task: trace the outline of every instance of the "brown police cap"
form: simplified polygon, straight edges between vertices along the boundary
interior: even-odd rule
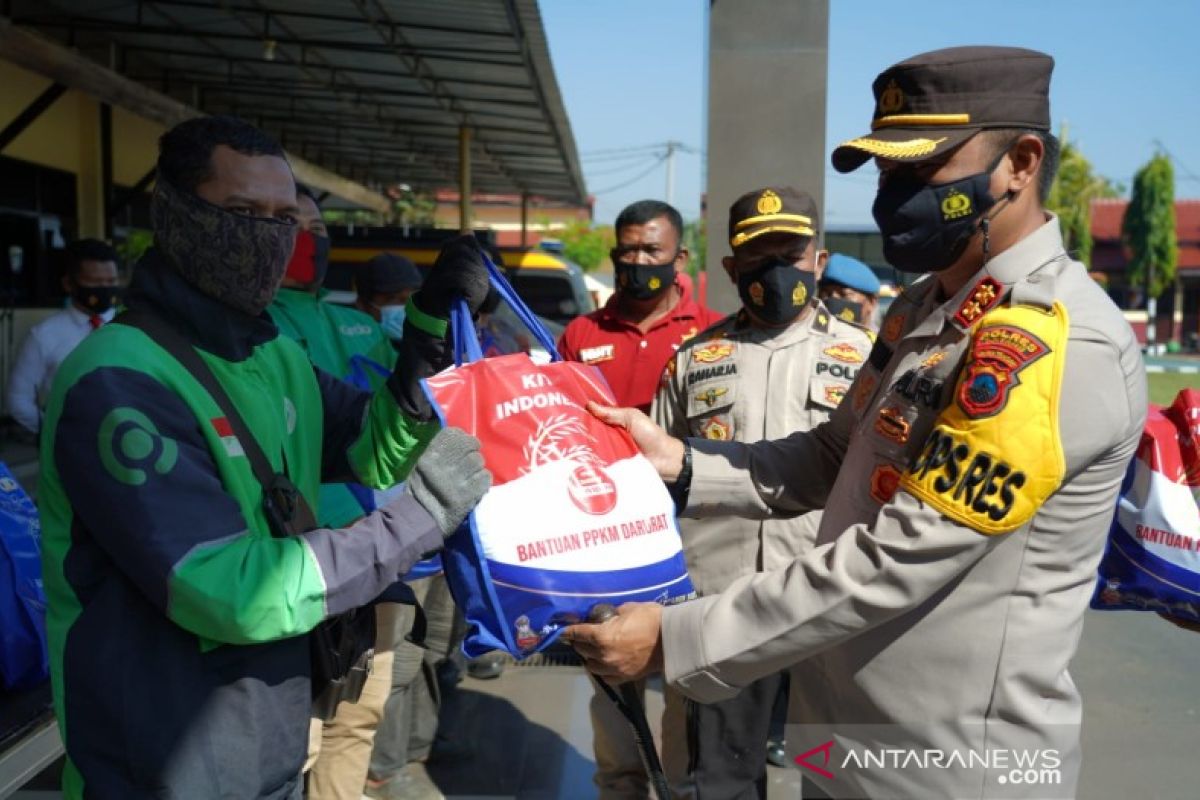
[[[901,161],[919,162],[955,148],[983,129],[1016,128],[1049,131],[1049,85],[1054,63],[1050,56],[1033,50],[1006,47],[974,46],[944,49],[921,54],[888,68],[877,77],[872,86],[876,104],[870,134],[842,143],[832,153],[832,164],[839,172],[850,172],[874,156]]]
[[[729,238],[731,247],[736,248],[761,235],[769,233],[786,233],[809,238],[816,236],[819,227],[816,202],[807,193],[786,187],[765,187],[743,195],[731,205],[729,217]]]

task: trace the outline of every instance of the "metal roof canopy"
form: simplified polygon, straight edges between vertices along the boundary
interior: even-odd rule
[[[472,190],[483,193],[520,194],[585,204],[586,191],[574,142],[550,60],[536,0],[137,0],[8,0],[11,21],[76,48],[127,77],[208,113],[240,115],[276,135],[290,152],[334,172],[378,189],[400,183],[427,190],[458,186],[458,130],[471,128]]]

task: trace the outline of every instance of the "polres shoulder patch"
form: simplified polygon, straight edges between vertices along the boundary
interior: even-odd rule
[[[918,458],[904,474],[900,487],[960,524],[989,535],[1010,532],[1027,522],[1061,483],[1066,468],[1059,431],[1059,402],[1069,322],[1065,308],[1058,302],[1049,311],[1029,306],[1001,307],[985,315],[976,328],[951,404],[941,412]]]

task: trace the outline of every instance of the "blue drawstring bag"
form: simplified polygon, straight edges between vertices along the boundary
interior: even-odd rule
[[[553,360],[540,366],[523,353],[484,358],[468,309],[461,301],[453,308],[450,323],[457,366],[424,381],[424,389],[443,424],[460,427],[478,438],[494,484],[460,530],[448,539],[442,558],[451,592],[470,625],[462,650],[470,657],[500,648],[520,659],[549,647],[565,626],[585,619],[596,604],[638,601],[677,602],[693,597],[671,499],[659,476],[625,430],[605,425],[585,409],[588,402],[615,404],[609,387],[595,367],[561,360],[549,335],[489,261],[492,284]]]
[[[5,465],[0,462],[0,680],[6,688],[16,690],[27,689],[48,679],[48,656],[45,625],[46,605],[41,572],[40,545],[40,523],[36,507]]]

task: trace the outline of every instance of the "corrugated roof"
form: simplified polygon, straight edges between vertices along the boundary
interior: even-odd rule
[[[339,174],[377,188],[403,183],[428,189],[457,186],[458,130],[464,125],[472,129],[473,190],[490,193],[520,193],[584,204],[586,191],[573,138],[554,74],[536,0],[149,0],[123,2],[119,0],[11,0],[12,21],[69,44],[128,77],[210,113],[235,113],[276,134],[290,151]]]

